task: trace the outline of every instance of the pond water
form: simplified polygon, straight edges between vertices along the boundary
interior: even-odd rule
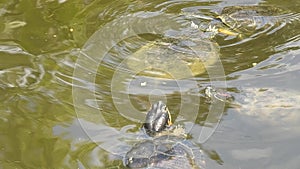
[[[172,116],[173,123],[183,125],[194,143],[203,150],[207,168],[241,168],[292,169],[299,168],[300,155],[298,147],[300,146],[300,79],[300,2],[296,0],[284,1],[273,0],[263,1],[256,0],[190,1],[178,1],[122,0],[118,1],[74,0],[2,0],[0,4],[0,85],[0,168],[125,168],[122,163],[122,158],[132,145],[144,137],[139,129],[151,104],[162,99],[168,106]],[[193,23],[208,26],[224,7],[240,5],[257,6],[272,6],[284,10],[274,20],[264,17],[260,27],[250,32],[243,30],[235,30],[238,35],[219,33],[210,39],[205,41],[215,45],[213,63],[204,65],[199,74],[193,74],[183,62],[175,62],[172,56],[163,58],[157,66],[161,69],[168,65],[175,65],[175,69],[169,68],[163,71],[171,76],[160,78],[152,77],[142,72],[144,67],[139,64],[130,65],[136,59],[133,54],[149,42],[158,41],[166,37],[175,38]],[[234,97],[230,102],[208,102],[203,90],[210,85],[227,90]],[[162,73],[148,69],[151,75]],[[193,38],[200,40],[205,33]],[[186,72],[179,76],[179,69]],[[207,56],[212,56],[209,49]],[[203,52],[203,48],[195,50]]]

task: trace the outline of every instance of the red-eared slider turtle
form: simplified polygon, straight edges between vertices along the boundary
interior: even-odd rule
[[[217,18],[219,19],[227,26],[238,33],[243,34],[247,34],[252,33],[256,30],[261,29],[264,31],[276,25],[280,28],[279,24],[285,24],[291,21],[297,17],[299,17],[289,11],[279,8],[272,6],[227,6],[229,7],[224,7]]]
[[[299,20],[300,16],[298,14],[288,10],[283,9],[273,6],[227,6],[215,13],[213,17],[201,15],[202,14],[184,12],[181,14],[188,18],[194,20],[196,23],[196,27],[205,32],[212,32],[235,36],[252,35],[257,33],[266,32],[273,32],[281,28],[286,24],[294,20]]]
[[[171,126],[170,115],[167,107],[163,102],[159,101],[153,105],[147,115],[145,124],[143,126],[146,131],[151,135],[150,139],[145,140],[134,145],[131,150],[127,152],[123,161],[125,166],[132,168],[146,168],[175,169],[196,168],[200,169],[204,168],[205,164],[203,157],[202,151],[193,143],[188,140],[185,133],[183,128],[179,126]]]
[[[178,79],[187,78],[201,74],[206,71],[206,66],[212,65],[216,62],[219,57],[219,48],[218,44],[212,41],[206,37],[205,33],[198,30],[190,27],[179,31],[174,31],[172,37],[169,37],[147,43],[127,58],[125,62],[128,68],[133,72],[137,74],[151,77],[155,77],[171,79]]]
[[[232,93],[219,89],[210,86],[205,88],[205,93],[207,97],[213,100],[224,101],[229,103],[231,107],[235,108],[239,112],[244,115],[246,115],[275,125],[287,123],[287,124],[291,124],[299,121],[300,116],[298,115],[299,113],[300,92],[285,89],[275,88],[244,88],[240,89],[237,93]]]

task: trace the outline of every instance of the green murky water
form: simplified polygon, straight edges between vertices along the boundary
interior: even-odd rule
[[[195,143],[204,150],[207,168],[278,168],[294,169],[299,167],[300,111],[300,80],[300,38],[299,1],[287,1],[148,1],[141,0],[129,1],[55,0],[5,0],[0,2],[0,158],[0,168],[8,169],[13,168],[123,168],[121,159],[139,135],[139,127],[151,103],[157,100],[164,100],[169,107],[175,123],[184,125]],[[213,72],[178,80],[154,79],[140,75],[127,69],[124,60],[143,45],[158,38],[157,32],[168,29],[165,15],[179,22],[179,27],[185,27],[190,20],[182,22],[181,12],[196,12],[202,16],[213,17],[222,7],[235,5],[274,5],[290,12],[289,18],[271,26],[268,30],[262,29],[255,32],[255,36],[237,37],[218,35],[212,40],[219,44],[221,67],[214,66],[212,69],[222,70],[224,77],[218,77]],[[213,114],[213,108],[204,100],[203,89],[209,85],[224,87],[224,83],[236,100],[226,104],[221,118],[219,112]],[[214,134],[203,142],[198,135],[205,130]]]

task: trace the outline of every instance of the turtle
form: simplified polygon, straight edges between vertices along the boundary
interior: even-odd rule
[[[272,87],[264,88],[251,87],[247,88],[241,88],[235,92],[230,92],[211,86],[205,88],[205,96],[213,101],[220,101],[228,103],[231,107],[236,109],[239,113],[274,125],[287,124],[291,124],[297,122],[300,117],[298,116],[300,96],[298,91],[276,88]]]
[[[230,29],[236,32],[236,36],[237,34],[248,35],[246,34],[252,35],[254,31],[261,29],[263,30],[267,30],[275,25],[278,25],[285,24],[298,16],[293,15],[292,12],[274,6],[260,5],[254,6],[230,6],[224,7],[221,12],[214,18],[219,20]],[[224,31],[226,35],[229,29],[224,29],[220,28],[219,30],[220,32]]]
[[[272,27],[276,26],[278,27],[273,29],[283,28],[280,26],[285,24],[294,20],[299,20],[300,17],[299,14],[294,14],[292,11],[274,6],[262,5],[253,5],[245,6],[227,6],[219,10],[215,13],[211,14],[213,16],[207,16],[197,13],[180,12],[182,13],[180,14],[185,16],[189,19],[193,20],[196,24],[199,29],[204,32],[212,32],[214,36],[217,34],[241,37],[246,36],[256,35],[254,31],[260,30],[263,32],[270,30]]]
[[[166,105],[162,101],[158,101],[157,103],[153,104],[150,110],[147,114],[146,118],[146,122],[143,124],[143,128],[150,137],[150,138],[135,144],[126,154],[123,161],[124,166],[131,168],[152,168],[169,169],[196,168],[201,169],[205,168],[205,163],[203,153],[201,149],[198,146],[188,139],[183,127],[181,126],[174,126],[171,121],[170,113]]]
[[[136,74],[150,77],[168,79],[181,79],[193,77],[202,74],[207,71],[205,67],[212,65],[216,62],[219,57],[219,46],[216,42],[212,41],[210,37],[206,33],[192,27],[188,27],[178,31],[173,31],[172,35],[164,37],[160,39],[148,42],[133,53],[127,58],[125,62],[127,66],[130,70]]]

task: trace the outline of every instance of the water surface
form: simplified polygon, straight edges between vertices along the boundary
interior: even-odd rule
[[[205,151],[207,168],[298,168],[300,158],[298,149],[300,136],[299,129],[300,115],[299,101],[300,34],[299,25],[300,5],[299,1],[256,1],[252,0],[242,1],[147,1],[141,0],[129,1],[55,0],[17,1],[6,0],[0,3],[0,112],[1,144],[0,164],[2,168],[123,168],[121,158],[134,142],[143,137],[139,130],[143,119],[152,102],[163,99],[169,107],[175,123],[184,125],[195,143]],[[158,80],[133,73],[122,64],[124,59],[149,41],[153,41],[162,35],[140,34],[116,41],[117,37],[129,35],[128,30],[141,31],[154,28],[161,29],[165,28],[167,23],[150,20],[155,16],[168,15],[182,27],[187,27],[192,20],[182,18],[181,12],[197,13],[208,18],[215,17],[222,7],[235,5],[272,5],[286,10],[289,17],[272,26],[266,31],[258,30],[250,35],[239,37],[228,36],[219,34],[211,40],[219,44],[222,67],[216,68],[225,72],[223,77],[213,77],[207,72],[197,76],[174,80],[162,79]],[[222,118],[217,115],[205,121],[211,109],[210,103],[206,102],[203,89],[210,84],[224,88],[225,81],[225,88],[235,97],[234,101],[225,104]],[[198,137],[203,127],[211,128],[218,125],[218,129],[204,142],[199,142]],[[110,24],[111,31],[101,38],[94,36]],[[103,57],[98,54],[109,48]],[[149,23],[142,27],[138,26],[145,23]],[[130,24],[143,17],[134,24]]]

